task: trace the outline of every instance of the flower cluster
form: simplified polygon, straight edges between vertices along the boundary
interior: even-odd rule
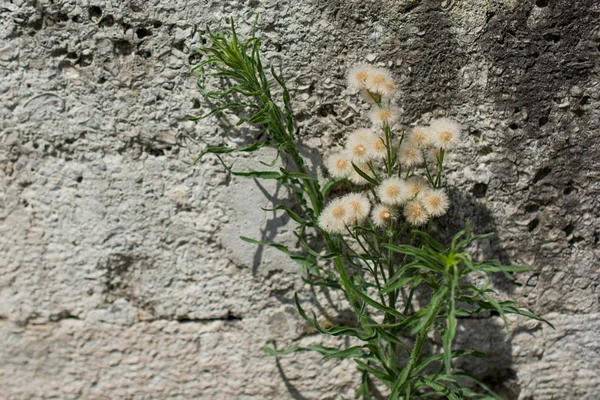
[[[347,76],[349,89],[360,92],[362,97],[372,106],[369,115],[372,124],[371,128],[361,128],[351,133],[346,139],[342,150],[330,155],[326,160],[326,167],[333,178],[346,178],[359,188],[367,188],[363,193],[352,193],[332,201],[325,207],[319,218],[319,226],[325,231],[331,233],[344,233],[350,226],[364,224],[370,215],[370,223],[377,227],[390,227],[399,217],[401,208],[405,221],[414,226],[424,225],[433,217],[441,216],[447,212],[449,205],[448,197],[440,187],[442,165],[445,151],[458,145],[460,138],[460,125],[447,118],[434,119],[428,126],[420,125],[398,135],[392,133],[400,116],[400,108],[393,102],[398,90],[389,70],[365,64],[358,64],[351,68]]]

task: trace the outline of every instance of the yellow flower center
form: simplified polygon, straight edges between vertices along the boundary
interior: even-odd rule
[[[438,196],[432,196],[429,198],[429,202],[432,207],[436,208],[440,206],[441,202],[441,198]]]
[[[368,75],[366,71],[358,71],[355,76],[357,80],[363,82],[367,79]]]
[[[373,76],[372,81],[373,83],[377,85],[378,84],[382,84],[380,83],[384,82],[385,78],[383,75],[378,75],[380,74]]]
[[[379,215],[382,220],[386,220],[390,218],[391,216],[391,212],[389,210],[385,209],[381,211]]]
[[[360,211],[361,207],[360,203],[357,201],[351,201],[350,204],[351,209],[355,212],[356,212]]]
[[[345,208],[341,205],[339,205],[332,210],[332,216],[338,219],[343,218],[346,213],[346,212]]]
[[[347,167],[348,163],[346,160],[340,159],[336,161],[335,166],[339,169],[345,169]]]
[[[382,139],[377,139],[375,143],[374,144],[375,149],[378,151],[384,150],[386,148],[385,144]]]
[[[365,154],[367,150],[365,146],[361,144],[359,144],[353,148],[353,153],[357,156],[361,156]]]
[[[448,131],[442,131],[439,136],[442,143],[446,143],[450,142],[453,136],[452,132]]]
[[[379,118],[384,121],[389,121],[392,115],[391,111],[388,109],[384,109],[379,111]]]
[[[400,195],[401,191],[399,187],[395,186],[391,186],[387,188],[386,192],[388,196],[392,197],[396,197]]]

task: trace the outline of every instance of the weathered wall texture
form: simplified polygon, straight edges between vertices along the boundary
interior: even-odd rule
[[[275,253],[239,242],[238,235],[271,238],[276,234],[291,237],[291,226],[284,218],[260,211],[279,190],[230,177],[210,156],[192,170],[186,165],[207,145],[234,144],[257,132],[233,129],[234,117],[194,124],[186,119],[207,110],[185,65],[199,62],[192,49],[204,24],[223,25],[231,14],[246,30],[256,11],[261,13],[259,29],[265,39],[266,59],[280,66],[290,83],[307,153],[313,158],[364,120],[364,106],[344,91],[344,71],[352,62],[367,60],[391,67],[404,93],[400,98],[405,124],[436,115],[451,115],[464,123],[467,133],[464,147],[454,156],[449,181],[456,187],[452,212],[443,222],[450,232],[470,217],[478,230],[498,233],[482,250],[506,262],[532,264],[533,272],[518,275],[516,284],[497,281],[501,297],[514,297],[555,324],[557,330],[516,318],[508,339],[495,318],[465,321],[461,327],[464,342],[490,353],[490,361],[465,366],[509,399],[597,399],[600,392],[599,242],[600,238],[600,83],[600,7],[595,0],[303,0],[194,1],[1,0],[0,15],[0,399],[54,398],[59,399],[177,398],[228,399],[335,399],[352,396],[356,377],[351,362],[323,362],[307,353],[273,359],[260,351],[266,339],[275,337],[281,345],[325,342],[325,338],[309,333],[290,302],[297,290],[308,307],[315,296],[300,282],[297,267]],[[256,160],[240,158],[236,166],[252,165]]]

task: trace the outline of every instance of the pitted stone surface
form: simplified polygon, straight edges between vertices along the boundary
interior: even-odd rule
[[[351,362],[321,361],[315,354],[303,353],[275,359],[261,352],[266,339],[276,339],[279,345],[348,344],[313,334],[299,318],[292,304],[295,290],[307,308],[318,298],[327,314],[342,300],[310,292],[299,279],[299,267],[275,252],[239,242],[238,235],[282,241],[293,247],[292,224],[281,215],[259,210],[284,195],[279,188],[229,176],[216,158],[206,157],[194,169],[187,166],[205,146],[242,144],[257,130],[236,127],[232,114],[195,123],[187,119],[208,110],[187,67],[201,61],[193,51],[206,24],[225,26],[231,15],[239,21],[242,34],[248,31],[256,13],[260,13],[259,31],[264,39],[264,59],[280,68],[292,91],[306,156],[317,166],[322,155],[352,129],[366,123],[366,107],[344,90],[344,71],[355,61],[367,61],[390,67],[401,88],[402,123],[407,125],[441,115],[453,116],[465,125],[465,145],[453,155],[448,176],[454,206],[441,223],[440,234],[454,233],[469,217],[478,232],[495,231],[496,237],[481,244],[480,253],[506,262],[532,265],[532,272],[517,275],[515,284],[498,278],[494,283],[501,298],[514,298],[551,321],[556,329],[514,317],[507,336],[497,318],[461,321],[459,344],[488,352],[488,360],[466,360],[463,366],[509,399],[597,398],[600,343],[599,271],[600,207],[600,84],[600,6],[594,0],[481,0],[181,1],[12,0],[0,2],[0,385],[6,399],[64,398],[351,399],[358,377]],[[226,159],[240,169],[257,164],[257,157],[240,156]],[[265,151],[258,157],[269,162],[274,155]]]

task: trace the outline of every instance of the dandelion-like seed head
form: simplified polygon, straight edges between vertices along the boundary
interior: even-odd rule
[[[397,217],[396,213],[394,209],[386,205],[382,204],[378,204],[378,205],[374,207],[371,217],[374,224],[379,227],[383,227],[387,226],[389,222]]]
[[[365,88],[367,80],[372,74],[374,68],[370,65],[366,63],[358,63],[350,68],[347,75],[347,79],[348,85],[350,89],[357,90]]]
[[[364,88],[360,90],[360,96],[369,104],[375,104],[376,102],[374,98],[374,96],[377,97],[379,96],[377,94],[373,94],[368,91],[368,89]]]
[[[395,92],[395,85],[393,81],[392,75],[390,71],[384,68],[373,68],[371,72],[365,81],[365,85],[368,90],[373,93],[377,93],[387,97],[392,97],[385,94],[391,91]]]
[[[422,202],[418,200],[413,200],[406,204],[404,208],[404,215],[409,223],[415,226],[419,226],[423,225],[428,222],[429,216]]]
[[[376,105],[373,106],[370,112],[370,118],[373,124],[377,126],[391,125],[398,120],[399,116],[399,108],[396,106],[391,104],[388,106],[380,107]]]
[[[408,142],[412,145],[416,147],[423,148],[427,147],[432,144],[432,134],[431,130],[427,127],[423,126],[417,126],[411,130],[408,136]]]
[[[436,147],[447,149],[456,147],[460,140],[461,128],[459,124],[454,121],[447,118],[440,118],[432,121],[430,127],[433,133],[433,141]]]
[[[337,178],[341,178],[346,177],[354,170],[348,157],[346,152],[337,152],[327,158],[326,163],[327,169],[332,177]]]
[[[377,187],[377,194],[383,204],[390,205],[398,205],[403,203],[410,198],[410,193],[407,186],[404,181],[395,177],[384,179],[384,181]]]
[[[444,191],[437,189],[439,190],[429,190],[425,191],[421,199],[422,202],[428,214],[434,217],[443,215],[447,212],[449,205],[449,201],[448,197]]]
[[[364,178],[353,168],[353,169],[348,178],[351,182],[357,185],[363,185],[368,184],[368,181]],[[360,169],[364,173],[370,177],[375,178],[375,176],[368,164],[364,163],[355,163],[356,167]]]
[[[352,193],[343,197],[344,202],[346,207],[349,211],[348,220],[353,223],[360,224],[367,218],[371,209],[371,204],[368,197],[364,194],[360,193]]]
[[[409,143],[404,143],[400,146],[398,155],[399,157],[399,162],[405,166],[409,167],[421,164],[423,161],[423,156],[421,150],[415,146],[414,146]]]
[[[359,129],[350,134],[346,142],[346,151],[347,151],[351,161],[355,163],[364,163],[370,161],[373,156],[371,149],[373,139],[376,135],[369,130],[365,129]]]
[[[380,87],[379,92],[383,97],[388,98],[392,98],[397,92],[397,87],[395,83],[391,81],[385,81]]]
[[[381,159],[386,157],[387,155],[387,148],[385,144],[385,140],[384,138],[380,136],[374,135],[374,136],[371,142],[371,149],[373,157],[373,158],[377,159]]]
[[[406,180],[406,184],[411,197],[418,195],[426,190],[428,187],[427,181],[420,177],[414,176]]]
[[[346,224],[350,217],[351,213],[346,204],[341,197],[330,202],[323,210],[318,219],[318,225],[325,231],[329,233],[343,233],[346,229]]]

